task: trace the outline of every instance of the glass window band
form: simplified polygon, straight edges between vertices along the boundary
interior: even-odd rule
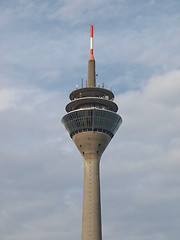
[[[113,137],[116,132],[121,124],[123,122],[122,121],[121,117],[117,114],[111,111],[93,108],[94,109],[90,108],[92,109],[78,110],[72,111],[67,114],[62,118],[62,122],[66,129],[72,138],[73,135],[83,131],[97,131],[104,132]]]

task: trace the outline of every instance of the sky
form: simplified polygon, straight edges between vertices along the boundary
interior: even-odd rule
[[[68,240],[81,239],[83,179],[83,159],[61,123],[62,116],[66,114],[65,106],[69,101],[68,95],[77,85],[81,86],[81,79],[87,80],[87,70],[89,54],[89,25],[94,24],[94,52],[96,63],[97,81],[113,91],[123,123],[102,156],[101,163],[101,195],[103,240],[179,240],[180,232],[179,224],[180,220],[180,88],[180,6],[179,0],[66,0],[0,0],[0,140],[0,240]]]

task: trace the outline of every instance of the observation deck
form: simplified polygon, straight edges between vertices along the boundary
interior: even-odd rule
[[[110,91],[104,88],[96,87],[83,87],[85,88],[80,88],[73,91],[71,93],[69,97],[71,101],[79,98],[88,97],[96,97],[107,98],[109,100],[114,100],[114,94]]]
[[[117,114],[118,108],[117,104],[113,101],[114,99],[114,94],[109,90],[102,87],[96,86],[96,82],[95,61],[93,53],[93,48],[91,43],[90,56],[88,63],[88,86],[77,89],[71,92],[69,96],[70,100],[66,107],[67,114],[62,118],[62,122],[69,134],[70,134],[71,138],[78,133],[87,131],[98,132],[102,132],[108,134],[112,138],[122,122],[121,117]],[[91,35],[93,35],[93,28],[91,25]],[[92,44],[92,38],[91,41]]]
[[[71,138],[76,134],[81,132],[90,131],[94,131],[103,132],[107,134],[112,138],[116,132],[122,122],[122,121],[121,117],[117,114],[111,111],[103,109],[93,108],[86,108],[88,109],[83,109],[72,111],[67,114],[62,118],[62,122],[69,134],[70,134]]]
[[[71,102],[67,104],[66,108],[67,114],[62,118],[62,122],[72,139],[75,134],[82,132],[89,131],[94,131],[103,132],[107,134],[112,138],[121,124],[122,120],[120,116],[116,113],[118,109],[117,105],[113,102],[114,94],[110,91],[104,88],[96,87],[87,87],[83,88],[77,89],[70,93],[69,97]]]

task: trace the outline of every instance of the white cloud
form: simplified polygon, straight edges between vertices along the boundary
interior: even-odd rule
[[[142,87],[141,91],[130,91],[124,94],[119,95],[116,100],[123,118],[123,123],[103,157],[102,162],[103,207],[105,216],[104,220],[105,224],[104,228],[107,235],[114,233],[113,239],[119,239],[119,232],[128,239],[132,239],[132,234],[134,239],[150,239],[153,235],[155,239],[169,239],[173,236],[174,239],[178,239],[179,231],[175,222],[180,220],[176,213],[180,208],[179,201],[180,197],[179,190],[180,176],[179,178],[180,165],[179,161],[180,137],[180,128],[179,130],[180,114],[179,77],[180,71],[172,71],[160,76],[155,76],[149,79],[148,84]],[[111,218],[116,220],[115,226],[108,217],[111,213]],[[118,231],[118,226],[122,227]],[[110,230],[108,226],[112,227]],[[174,234],[170,231],[173,230]],[[172,101],[168,104],[171,99]]]
[[[14,103],[18,98],[18,92],[16,90],[8,89],[1,89],[0,92],[0,109],[1,111],[6,109],[9,108],[13,107]]]
[[[180,100],[179,93],[180,84],[179,80],[180,72],[178,71],[173,71],[168,73],[163,76],[152,77],[147,85],[140,91],[134,91],[123,94],[119,97],[117,99],[119,106],[120,111],[125,113],[124,118],[124,125],[123,129],[129,129],[128,134],[135,140],[141,139],[143,135],[144,141],[150,139],[158,142],[162,138],[163,141],[166,142],[172,138],[170,137],[175,137],[178,132],[179,127],[178,123],[180,119],[180,111],[179,104]],[[131,129],[135,129],[132,132]]]
[[[72,192],[68,190],[67,184],[73,188],[78,186],[77,182],[80,178],[77,179],[77,172],[81,167],[81,161],[76,162],[73,151],[75,149],[68,136],[60,122],[60,119],[64,111],[65,99],[60,92],[49,92],[38,89],[14,89],[1,89],[1,96],[6,98],[6,104],[2,104],[0,114],[1,135],[0,138],[1,146],[0,148],[1,196],[3,196],[0,201],[1,205],[0,232],[1,239],[7,239],[22,238],[31,239],[32,236],[35,239],[56,238],[63,237],[63,239],[67,239],[77,233],[76,228],[67,235],[67,230],[70,222],[79,224],[78,229],[79,233],[81,228],[81,222],[76,219],[80,214],[79,208],[81,208],[78,191],[73,190]],[[68,163],[69,157],[75,159],[74,163]],[[71,171],[71,178],[64,181]],[[67,197],[74,199],[67,204]],[[69,219],[66,220],[66,214]],[[73,147],[69,148],[71,144]]]
[[[180,99],[179,95],[180,89],[180,80],[179,82],[180,76],[180,71],[175,71],[169,72],[163,76],[153,76],[151,80],[150,78],[150,82],[145,89],[145,94],[149,100],[149,101],[154,102],[158,101],[159,104],[163,104],[164,106],[168,108],[171,107],[174,109],[178,109],[180,104]]]

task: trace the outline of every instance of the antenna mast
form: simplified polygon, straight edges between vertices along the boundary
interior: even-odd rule
[[[88,63],[88,87],[96,87],[95,69],[95,61],[93,53],[93,25],[91,25],[90,28],[90,55]]]

